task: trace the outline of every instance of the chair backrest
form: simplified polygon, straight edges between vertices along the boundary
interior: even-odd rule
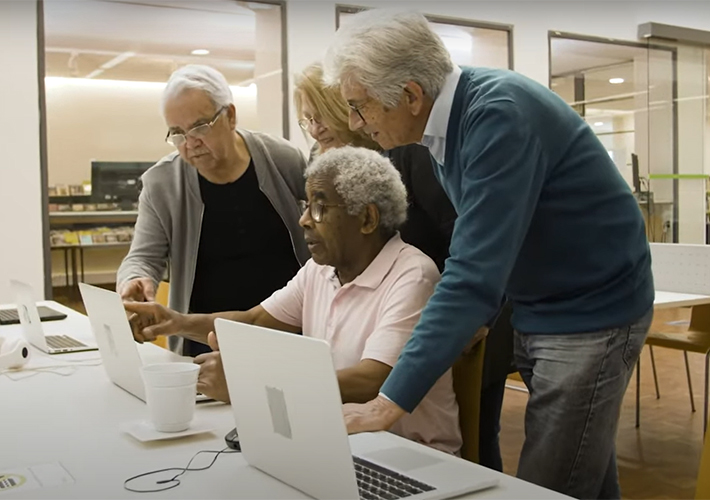
[[[678,244],[651,243],[652,267],[655,289],[664,291],[695,294],[710,295],[710,245]]]
[[[704,304],[692,306],[689,330],[699,332],[705,332],[710,333],[710,304]]]
[[[696,485],[695,500],[710,499],[710,432],[705,434],[704,443]]]
[[[168,282],[162,281],[159,284],[155,299],[156,302],[166,307],[168,306],[169,288],[170,286]]]
[[[159,284],[155,299],[156,302],[168,308],[169,287],[169,283],[162,280]],[[164,336],[159,336],[153,343],[160,346],[160,347],[167,348],[167,338]]]
[[[458,359],[452,368],[454,389],[459,409],[459,423],[461,430],[463,442],[461,457],[475,463],[479,463],[479,432],[481,388],[485,347],[485,339],[473,347],[471,351]]]

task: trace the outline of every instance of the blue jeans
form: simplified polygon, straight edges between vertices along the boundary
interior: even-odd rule
[[[646,338],[653,316],[652,308],[639,320],[628,326],[590,333],[547,335],[526,335],[515,332],[515,362],[530,394],[525,417],[525,440],[520,458],[517,477],[576,498],[621,498],[616,462],[615,441],[620,409],[624,394]]]

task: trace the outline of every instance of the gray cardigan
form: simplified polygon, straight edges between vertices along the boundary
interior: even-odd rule
[[[156,285],[162,278],[169,258],[170,261],[170,284],[169,307],[184,314],[188,310],[194,279],[204,207],[200,193],[197,171],[175,152],[161,159],[142,176],[143,188],[140,195],[138,214],[133,242],[117,273],[117,285],[141,276],[151,278]],[[300,150],[285,140],[267,134],[238,129],[237,131],[244,140],[254,163],[260,189],[267,197],[281,217],[289,231],[295,256],[302,266],[311,257],[304,240],[302,228],[298,224],[300,212],[297,200],[306,200],[304,174],[306,163]]]

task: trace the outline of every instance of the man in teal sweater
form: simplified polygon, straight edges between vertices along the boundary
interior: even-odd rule
[[[530,392],[525,420],[526,434],[517,476],[577,498],[620,498],[614,444],[621,401],[651,323],[654,292],[650,254],[641,213],[630,190],[604,148],[584,121],[552,91],[514,72],[485,69],[460,69],[453,65],[444,45],[420,14],[372,10],[358,15],[339,31],[325,58],[326,77],[340,88],[351,108],[350,127],[364,130],[385,149],[409,143],[425,144],[435,161],[434,171],[458,213],[443,277],[379,396],[367,404],[346,406],[345,415],[350,432],[386,429],[406,412],[411,412],[436,380],[453,364],[478,328],[492,322],[504,295],[512,301],[516,364]]]

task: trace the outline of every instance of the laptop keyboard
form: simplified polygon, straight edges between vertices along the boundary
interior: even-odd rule
[[[67,336],[63,335],[53,335],[45,337],[48,346],[52,349],[58,349],[56,350],[65,349],[87,347],[86,344]]]
[[[353,458],[360,498],[363,500],[374,500],[378,499],[390,500],[409,497],[421,493],[434,490],[436,488],[385,468],[357,457],[353,456]]]
[[[65,319],[67,315],[45,306],[40,306],[37,308],[41,322],[42,321],[48,321]],[[18,312],[16,308],[12,308],[10,309],[0,309],[0,325],[7,325],[20,324]]]
[[[0,309],[0,320],[5,321],[14,321],[19,320],[19,317],[16,309]]]

